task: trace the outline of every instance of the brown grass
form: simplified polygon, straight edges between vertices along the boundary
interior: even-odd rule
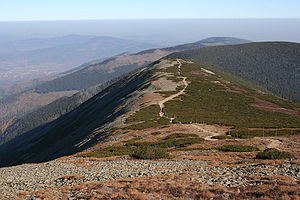
[[[37,191],[33,193],[39,197],[45,197],[49,199],[57,199],[69,196],[72,196],[76,199],[135,199],[139,200],[150,199],[219,199],[278,199],[299,199],[300,192],[299,187],[299,183],[289,178],[290,177],[276,176],[264,177],[264,179],[257,177],[253,177],[255,181],[261,181],[262,185],[249,186],[243,187],[226,187],[218,185],[206,185],[191,179],[192,174],[186,173],[171,175],[163,175],[152,177],[136,178],[108,181],[94,182],[84,183],[76,186],[56,188],[55,190]],[[264,181],[269,179],[269,182]]]
[[[255,103],[251,104],[251,106],[255,107],[268,112],[277,112],[292,115],[298,117],[300,117],[299,112],[295,110],[284,108],[283,108],[276,104],[260,99],[256,97],[251,97],[255,99]]]

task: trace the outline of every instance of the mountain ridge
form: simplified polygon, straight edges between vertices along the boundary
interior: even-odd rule
[[[299,128],[300,117],[293,114],[299,106],[253,89],[242,83],[237,82],[235,78],[213,69],[208,66],[200,65],[187,60],[162,59],[123,78],[105,89],[72,111],[49,123],[26,133],[1,146],[1,155],[4,159],[0,166],[20,164],[24,162],[41,162],[82,151],[99,143],[111,141],[115,137],[121,137],[137,130],[158,129],[165,126],[176,126],[176,124],[188,124],[198,127],[200,122],[208,124],[217,124],[233,127],[232,136],[237,131],[242,132],[246,128],[279,126],[288,130],[295,127]],[[164,115],[160,117],[159,101],[182,90],[182,77],[186,77],[188,85],[180,96],[164,103],[163,111]],[[272,103],[272,112],[262,105],[260,101]],[[194,101],[198,101],[198,107],[193,106]],[[247,133],[257,134],[254,130]],[[239,121],[235,118],[239,114]],[[172,121],[169,120],[175,116]],[[281,109],[288,111],[287,113]]]
[[[143,51],[139,53],[127,54],[123,54],[115,56],[102,60],[92,61],[83,66],[78,67],[79,71],[75,71],[72,73],[67,73],[52,80],[44,81],[37,86],[33,89],[23,95],[24,96],[29,97],[33,95],[36,96],[40,96],[47,95],[47,93],[57,93],[66,92],[66,96],[71,96],[67,94],[73,91],[74,92],[102,83],[123,74],[144,66],[161,58],[165,56],[174,51],[190,48],[197,48],[205,46],[199,43],[192,45],[188,44],[187,46],[182,45],[171,48],[170,47],[168,51],[163,49],[156,49],[148,51]],[[24,104],[24,108],[21,108],[14,113],[10,111],[9,116],[15,115],[19,115],[19,117],[29,112],[33,108],[25,105]],[[10,107],[14,109],[18,107],[13,104],[9,104],[5,105],[1,105],[1,107],[6,106],[5,110],[11,110]],[[6,117],[7,113],[2,113],[2,119],[8,120],[12,117]],[[13,99],[17,100],[20,98],[16,95],[12,95]],[[44,105],[39,105],[33,109],[38,109]],[[222,37],[220,43],[225,39]],[[22,99],[18,101],[22,103]],[[22,91],[21,93],[18,95],[22,95]],[[9,96],[7,99],[11,99]]]

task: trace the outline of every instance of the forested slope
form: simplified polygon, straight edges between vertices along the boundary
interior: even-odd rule
[[[219,69],[245,79],[265,88],[278,96],[283,97],[300,103],[300,44],[296,43],[280,42],[263,42],[261,43],[252,43],[237,45],[212,47],[208,47],[180,52],[172,54],[169,57],[189,59],[204,64],[213,66]]]

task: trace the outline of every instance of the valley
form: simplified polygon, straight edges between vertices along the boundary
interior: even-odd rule
[[[3,89],[17,83],[24,82],[34,79],[40,79],[52,77],[71,69],[83,63],[93,60],[107,58],[125,52],[138,52],[145,49],[154,48],[160,46],[144,43],[119,38],[84,35],[65,35],[67,36],[44,38],[34,38],[0,43],[0,89]]]

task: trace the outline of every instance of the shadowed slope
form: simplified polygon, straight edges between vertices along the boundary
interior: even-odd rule
[[[91,133],[97,128],[107,123],[115,120],[119,116],[125,112],[125,108],[116,110],[120,105],[124,104],[129,94],[143,87],[150,72],[149,70],[144,71],[142,70],[124,78],[98,94],[86,102],[81,105],[76,109],[69,113],[52,122],[34,129],[0,147],[1,157],[0,166],[14,165],[26,162],[40,162],[71,154],[86,149],[96,142],[98,138],[105,138],[106,134],[105,132],[96,133],[93,137]],[[85,142],[80,145],[76,145],[83,141]]]

